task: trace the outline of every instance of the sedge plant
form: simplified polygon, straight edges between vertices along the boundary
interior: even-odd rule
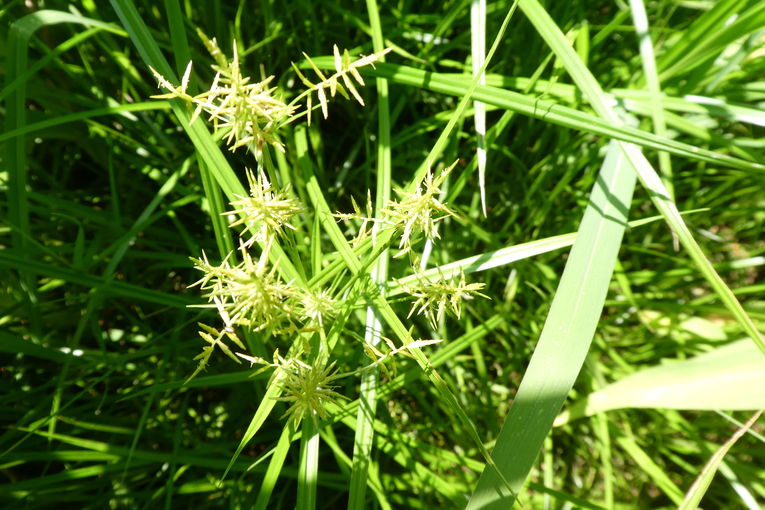
[[[541,3],[523,0],[497,52],[486,48],[509,4],[477,1],[386,3],[366,0],[366,16],[352,2],[214,2],[202,9],[193,2],[129,0],[78,2],[8,2],[0,8],[0,37],[4,46],[0,186],[5,198],[0,251],[3,432],[0,436],[0,506],[110,508],[339,508],[414,508],[560,508],[760,508],[765,498],[762,422],[754,411],[763,407],[762,322],[762,2],[735,0],[704,2]],[[185,38],[190,25],[222,38],[195,44]],[[155,93],[148,67],[155,68],[163,99],[140,101]]]
[[[216,327],[200,323],[200,335],[207,344],[196,358],[200,363],[187,380],[199,375],[208,365],[217,349],[239,364],[242,359],[261,367],[255,372],[272,371],[270,385],[276,389],[274,400],[289,404],[284,416],[295,428],[306,418],[310,430],[329,418],[328,410],[349,397],[336,392],[340,380],[382,367],[385,373],[396,355],[409,355],[440,340],[411,339],[399,345],[386,338],[384,344],[361,342],[370,362],[351,371],[337,373],[330,344],[354,339],[327,322],[355,307],[353,298],[370,300],[362,274],[351,274],[345,283],[338,279],[329,287],[285,278],[271,253],[274,246],[290,242],[290,233],[297,230],[293,220],[309,211],[290,191],[288,184],[280,188],[273,176],[279,175],[269,151],[286,152],[280,136],[285,127],[304,117],[310,125],[311,111],[318,108],[327,119],[329,100],[337,94],[365,105],[357,87],[365,85],[358,69],[372,65],[390,49],[352,60],[348,52],[334,47],[334,73],[325,75],[306,54],[304,59],[318,78],[312,82],[294,63],[292,69],[307,89],[286,103],[285,93],[272,86],[274,75],[257,82],[244,75],[234,42],[232,60],[228,60],[216,42],[199,33],[214,60],[215,76],[209,90],[192,96],[187,92],[192,66],[189,62],[179,85],[174,85],[152,68],[156,78],[166,93],[154,96],[158,99],[180,99],[193,109],[191,124],[204,116],[232,151],[244,147],[256,159],[257,171],[245,169],[249,193],[232,201],[225,215],[233,218],[227,226],[239,234],[238,250],[230,253],[218,264],[211,263],[206,255],[191,260],[203,276],[192,286],[200,289],[209,303],[199,306],[215,310],[222,326]],[[354,213],[336,213],[331,216],[356,231],[346,243],[369,249],[362,241],[387,230],[388,243],[398,237],[398,257],[408,253],[414,274],[421,272],[414,247],[423,239],[432,242],[440,237],[436,224],[456,214],[440,200],[441,188],[456,163],[435,174],[429,170],[413,192],[399,191],[400,199],[390,201],[373,216],[369,199],[364,215],[353,200]],[[459,319],[463,300],[481,296],[482,283],[466,284],[464,273],[457,279],[421,279],[405,288],[414,300],[409,316],[416,312],[425,316],[434,328],[447,310]],[[243,338],[260,333],[272,346],[272,361],[248,353]],[[306,496],[298,498],[304,505]]]

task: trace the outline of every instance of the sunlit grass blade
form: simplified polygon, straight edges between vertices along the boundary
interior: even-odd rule
[[[393,296],[403,293],[406,286],[423,279],[453,278],[461,272],[468,274],[504,266],[522,260],[570,246],[574,243],[577,233],[570,233],[520,244],[477,255],[431,268],[415,275],[411,275],[388,282],[389,296]],[[629,227],[634,228],[661,220],[661,215],[629,222]],[[681,214],[691,214],[700,211],[686,211]]]
[[[372,424],[376,414],[378,374],[376,368],[363,373],[360,389],[360,404],[357,417],[357,427],[355,432],[348,509],[362,509],[367,506],[365,495],[369,477],[368,472],[372,451],[374,430]],[[377,93],[378,135],[376,172],[375,215],[379,218],[391,199],[391,124],[389,108],[388,83],[384,78],[376,78]],[[376,53],[384,50],[384,39],[377,0],[367,0],[366,4],[372,33],[373,48]],[[367,308],[363,342],[375,347],[381,343],[382,325],[371,304]],[[384,293],[384,284],[388,278],[389,251],[385,248],[380,254],[370,274],[372,280]],[[371,232],[373,245],[377,239],[379,224],[374,224]]]
[[[317,498],[316,492],[317,488],[319,457],[319,450],[320,438],[318,430],[318,426],[315,417],[306,417],[301,423],[302,432],[301,439],[300,462],[298,476],[297,503],[296,510],[312,510],[316,508]]]
[[[630,0],[630,7],[638,39],[644,75],[650,100],[653,131],[660,137],[668,139],[668,134],[662,104],[662,92],[657,72],[653,44],[649,31],[648,19],[643,0]],[[662,180],[669,193],[669,198],[674,199],[674,188],[672,180],[672,172],[671,161],[668,153],[664,151],[659,151],[659,165]]]
[[[538,342],[492,452],[492,457],[516,494],[520,491],[544,441],[578,374],[589,348],[601,313],[624,230],[634,187],[635,178],[615,143],[611,143],[600,173],[593,190],[568,260]],[[516,497],[501,484],[494,470],[485,469],[467,507],[471,509],[509,508]]]
[[[294,425],[290,422],[283,429],[271,457],[268,467],[261,483],[257,498],[254,507],[255,510],[267,510],[269,507],[269,502],[277,481],[280,476],[281,472],[291,444],[291,439],[294,434]]]
[[[478,75],[483,67],[485,60],[486,30],[486,0],[472,0],[471,5],[471,58],[473,75]],[[479,101],[474,101],[475,116],[474,121],[476,133],[476,156],[478,169],[481,204],[484,216],[486,216],[486,199],[485,178],[487,154],[486,149],[486,105]],[[481,74],[478,85],[486,85],[485,74]]]
[[[742,170],[765,173],[765,165],[749,162],[730,156],[669,139],[664,139],[652,133],[626,126],[621,123],[612,123],[603,118],[542,99],[487,85],[477,86],[472,95],[474,99],[564,127],[601,135],[631,143],[647,148],[667,151],[672,154],[695,160],[704,161]],[[403,84],[462,97],[469,87],[464,76],[432,73],[405,66],[382,63],[374,69],[366,69],[364,73],[388,78],[391,83]],[[323,67],[331,65],[327,58],[316,58],[315,62]]]
[[[556,419],[556,426],[576,419],[615,409],[633,407],[638,408],[702,410],[726,409],[731,410],[755,410],[765,408],[765,359],[750,339],[744,339],[689,359],[672,362],[638,371],[591,394],[578,401]]]

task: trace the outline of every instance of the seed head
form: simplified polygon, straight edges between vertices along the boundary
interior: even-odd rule
[[[252,237],[244,242],[244,247],[248,248],[256,242],[262,246],[269,244],[275,237],[282,234],[285,228],[296,229],[289,221],[295,215],[303,211],[303,207],[293,198],[288,198],[288,189],[278,191],[274,189],[261,169],[256,180],[252,171],[248,169],[247,174],[250,192],[248,197],[239,196],[238,200],[231,202],[233,210],[224,214],[237,214],[241,217],[230,225],[230,228],[243,224]]]
[[[433,281],[423,278],[415,285],[406,288],[407,292],[417,299],[413,304],[408,316],[409,318],[415,311],[419,314],[425,314],[432,328],[435,329],[447,310],[460,319],[463,300],[471,300],[475,295],[490,299],[485,295],[479,292],[485,285],[484,283],[475,283],[467,284],[464,273],[460,271],[459,280],[456,276],[451,280],[442,279]]]
[[[400,190],[396,192],[403,198],[399,201],[392,203],[382,211],[392,225],[402,231],[398,256],[410,251],[413,244],[420,234],[433,241],[441,237],[436,228],[436,223],[450,216],[457,217],[456,213],[440,201],[439,197],[442,192],[440,187],[456,164],[456,162],[435,177],[429,169],[423,181],[414,193],[408,193]]]

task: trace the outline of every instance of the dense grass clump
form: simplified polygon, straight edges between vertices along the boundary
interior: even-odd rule
[[[0,505],[10,508],[510,508],[760,508],[765,500],[765,437],[758,410],[765,408],[764,221],[765,5],[751,1],[622,3],[458,0],[443,2],[213,2],[120,0],[76,2],[8,2],[0,8],[1,142],[0,364]]]

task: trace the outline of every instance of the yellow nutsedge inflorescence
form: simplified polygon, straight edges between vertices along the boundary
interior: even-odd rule
[[[308,88],[287,104],[277,92],[273,75],[256,82],[242,73],[237,45],[234,40],[232,60],[227,59],[217,42],[199,33],[213,60],[214,79],[208,91],[193,95],[188,92],[192,66],[190,61],[177,87],[152,68],[160,87],[168,92],[153,97],[161,99],[181,99],[193,108],[190,123],[204,114],[232,151],[244,146],[254,154],[258,163],[257,172],[246,170],[249,187],[248,196],[236,195],[225,215],[235,217],[228,227],[240,227],[238,253],[231,252],[219,265],[211,264],[204,253],[200,259],[191,259],[203,275],[193,286],[199,286],[209,303],[199,306],[215,309],[223,324],[221,330],[199,323],[200,335],[206,344],[196,359],[199,363],[190,380],[206,367],[214,351],[219,350],[237,362],[243,359],[262,366],[260,370],[274,369],[271,383],[281,386],[282,396],[278,399],[291,404],[285,415],[292,423],[307,418],[327,419],[327,406],[345,397],[334,391],[333,381],[380,366],[397,356],[433,344],[439,340],[419,340],[397,347],[386,338],[387,349],[364,345],[373,361],[371,365],[340,375],[324,355],[308,363],[300,359],[305,350],[292,348],[286,359],[275,349],[273,362],[244,354],[246,347],[237,335],[237,330],[275,334],[299,334],[304,342],[317,331],[321,340],[325,341],[324,323],[337,316],[342,308],[333,295],[340,280],[326,289],[310,285],[299,286],[283,280],[269,254],[287,230],[296,230],[292,218],[306,211],[297,199],[290,197],[289,188],[279,190],[267,177],[264,169],[273,170],[272,160],[268,155],[268,145],[284,153],[285,148],[278,138],[278,129],[306,114],[309,123],[312,110],[320,108],[324,117],[328,116],[328,100],[337,94],[365,105],[358,88],[365,85],[359,69],[379,61],[390,49],[352,60],[348,52],[333,47],[334,73],[322,72],[311,58],[304,54],[305,60],[317,78],[312,81],[293,63],[294,73]],[[368,193],[365,213],[353,202],[354,214],[335,214],[338,219],[360,221],[353,244],[357,246],[369,237],[374,223],[401,230],[401,252],[411,252],[411,245],[421,233],[430,240],[439,238],[435,223],[455,213],[439,201],[440,187],[452,169],[453,165],[435,177],[429,170],[420,188],[413,194],[398,192],[403,197],[383,210],[382,219],[374,218],[371,199]],[[427,283],[412,291],[422,312],[427,309],[432,322],[442,315],[449,302],[451,312],[460,315],[460,300],[479,294],[480,284],[466,285],[463,277],[460,283]],[[260,246],[257,258],[249,253],[256,244]],[[446,293],[455,294],[447,302]]]
[[[269,363],[261,358],[241,354],[237,355],[253,364],[265,365],[257,373],[270,367],[276,369],[269,384],[280,384],[282,388],[282,396],[275,399],[281,401],[288,402],[290,406],[284,415],[290,421],[297,424],[304,418],[308,417],[329,418],[326,408],[329,403],[335,404],[339,400],[348,400],[346,397],[334,391],[335,387],[332,383],[346,374],[339,374],[334,370],[335,362],[328,365],[310,365],[296,358],[284,359],[277,349],[274,354],[273,362]]]
[[[422,339],[414,340],[400,347],[396,347],[392,340],[386,337],[382,337],[388,348],[388,352],[384,353],[379,347],[367,342],[363,344],[364,349],[367,355],[373,362],[360,370],[368,370],[379,366],[382,370],[386,377],[395,376],[396,368],[395,357],[400,354],[410,358],[413,357],[409,351],[442,342],[442,339]],[[390,371],[385,363],[390,361],[392,366]],[[412,330],[409,331],[411,336]]]
[[[264,144],[269,144],[283,152],[284,147],[274,134],[278,128],[291,117],[296,108],[288,105],[274,95],[276,88],[269,86],[275,76],[270,76],[259,82],[251,82],[251,78],[241,75],[236,43],[233,44],[233,60],[229,62],[218,59],[218,65],[211,66],[217,73],[209,90],[194,96],[188,95],[187,90],[192,62],[188,64],[180,86],[176,88],[156,70],[152,70],[161,87],[167,89],[169,93],[153,96],[158,99],[178,98],[196,106],[190,122],[192,122],[203,112],[208,113],[208,120],[212,122],[215,130],[228,130],[225,139],[231,150],[246,146],[259,158]],[[217,49],[217,44],[214,39],[209,42],[210,47]]]
[[[309,89],[287,105],[276,93],[277,88],[269,85],[275,80],[273,75],[257,82],[242,74],[236,41],[232,42],[233,58],[229,61],[219,47],[215,38],[209,39],[199,30],[199,35],[216,63],[210,67],[217,73],[209,90],[193,96],[187,93],[192,63],[188,65],[179,86],[175,86],[153,68],[151,69],[161,88],[167,89],[168,93],[152,96],[158,99],[179,98],[196,107],[191,118],[191,123],[204,111],[215,130],[226,130],[225,140],[232,151],[244,146],[251,150],[260,162],[263,146],[268,144],[284,153],[284,147],[276,135],[277,130],[293,118],[301,100],[307,98],[306,110],[309,125],[312,106],[312,95],[316,94],[325,119],[328,114],[327,90],[332,98],[338,92],[348,99],[353,96],[363,107],[364,103],[351,77],[361,86],[365,84],[357,69],[372,64],[391,49],[389,49],[352,61],[347,50],[341,54],[337,47],[333,46],[336,72],[328,77],[324,75],[310,58],[303,54],[321,81],[312,83],[293,63],[294,72]]]
[[[350,99],[349,92],[360,105],[364,106],[364,102],[350,77],[354,79],[359,85],[364,86],[365,84],[361,75],[358,71],[359,68],[369,65],[374,66],[374,63],[391,50],[390,48],[352,61],[347,49],[341,54],[338,48],[335,44],[333,50],[335,73],[327,77],[318,67],[309,56],[303,53],[306,60],[320,80],[316,83],[310,82],[293,62],[292,66],[295,72],[304,84],[308,87],[308,91],[298,96],[298,100],[307,95],[306,109],[308,117],[308,124],[310,125],[310,115],[312,108],[312,94],[316,93],[324,119],[328,117],[328,110],[327,89],[331,97],[334,97],[338,91],[345,99]]]
[[[460,318],[463,300],[469,300],[476,296],[490,299],[479,291],[485,287],[485,283],[475,283],[467,284],[464,273],[460,271],[458,279],[456,274],[452,279],[448,280],[442,276],[439,280],[432,281],[426,278],[421,278],[418,283],[404,288],[408,293],[417,299],[413,304],[408,316],[409,318],[415,311],[419,314],[425,314],[432,328],[436,330],[438,322],[443,318],[446,311],[451,312],[455,317]]]
[[[206,292],[205,296],[213,304],[200,306],[217,309],[227,327],[244,326],[256,331],[271,329],[278,331],[287,331],[291,329],[291,320],[293,316],[292,300],[299,297],[299,292],[291,285],[280,280],[274,267],[269,270],[264,255],[256,262],[243,247],[240,251],[242,262],[236,265],[229,264],[230,255],[218,266],[210,264],[205,255],[200,259],[192,259],[196,268],[203,272],[205,276],[191,286],[198,286]]]
[[[383,210],[388,222],[402,231],[399,247],[400,251],[396,256],[400,256],[412,250],[412,245],[420,233],[432,241],[440,237],[436,228],[436,223],[450,216],[457,217],[455,213],[439,200],[442,191],[440,187],[455,166],[455,162],[435,178],[429,169],[420,187],[413,194],[398,190],[397,192],[403,199],[393,202]]]
[[[351,213],[336,213],[332,215],[340,221],[349,222],[353,220],[360,222],[359,226],[354,237],[351,241],[351,245],[355,248],[363,241],[371,235],[372,226],[377,221],[373,216],[373,208],[370,193],[368,189],[367,194],[367,199],[365,207],[365,213],[362,213],[355,199],[351,196],[352,206],[355,212]]]
[[[232,228],[243,224],[252,237],[243,243],[246,249],[256,243],[266,247],[277,236],[282,234],[285,228],[295,230],[294,226],[290,223],[290,219],[297,214],[301,213],[304,209],[296,199],[287,197],[289,189],[275,190],[270,183],[262,170],[260,170],[256,179],[252,171],[248,169],[247,176],[250,192],[249,197],[236,197],[239,199],[230,203],[235,209],[224,214],[237,214],[241,217],[229,225]]]
[[[301,297],[298,309],[300,317],[306,322],[313,321],[319,324],[323,328],[324,318],[333,318],[339,313],[339,307],[337,302],[332,296],[330,292],[324,289],[315,292],[310,290],[306,290],[301,293]]]

